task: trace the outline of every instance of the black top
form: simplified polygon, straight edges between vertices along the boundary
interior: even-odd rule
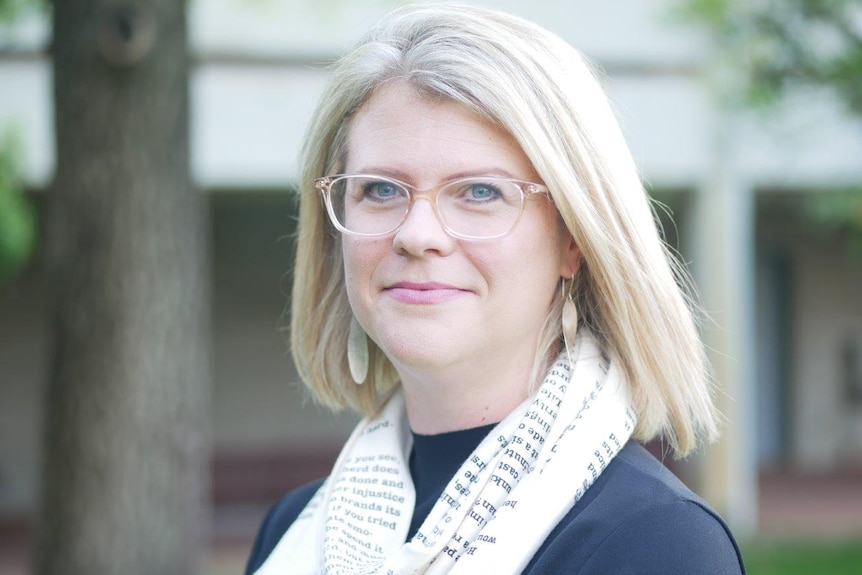
[[[523,572],[532,575],[573,574],[585,575],[662,574],[732,575],[745,573],[739,549],[723,520],[702,500],[687,488],[639,444],[631,440],[612,461],[587,492],[552,531]],[[416,490],[416,504],[408,538],[413,536],[460,465],[495,425],[431,436],[415,435],[409,464]],[[258,534],[245,573],[251,575],[260,567],[320,485],[322,479],[287,494],[268,513]]]
[[[406,540],[413,537],[439,498],[448,483],[464,462],[496,424],[491,424],[477,428],[434,435],[422,435],[413,433],[414,442],[409,461],[410,473],[414,483],[416,498],[413,516]]]

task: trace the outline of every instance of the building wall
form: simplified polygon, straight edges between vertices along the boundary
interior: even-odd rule
[[[45,306],[45,287],[34,265],[32,271],[16,282],[0,287],[0,516],[20,514],[32,507],[38,487],[37,469],[40,463],[40,443],[45,385],[49,369],[47,317]]]
[[[313,405],[296,375],[289,352],[286,309],[290,287],[294,231],[292,190],[262,193],[223,193],[213,197],[215,267],[214,274],[215,372],[213,412],[216,450],[225,454],[259,451],[265,452],[310,449],[333,449],[343,442],[356,420],[352,415],[337,416]]]
[[[797,466],[814,471],[862,465],[862,430],[858,424],[862,414],[862,403],[848,397],[844,352],[849,343],[862,348],[862,258],[857,253],[855,261],[841,241],[825,242],[814,240],[798,247],[793,259],[793,311],[796,321],[793,329],[792,384],[792,429],[793,461]]]
[[[758,278],[758,355],[760,364],[756,384],[759,390],[758,424],[761,430],[761,463],[766,467],[788,465],[807,471],[838,470],[862,465],[862,430],[858,424],[862,415],[862,398],[852,396],[848,379],[853,376],[847,364],[849,348],[862,349],[862,254],[855,250],[844,233],[814,224],[805,214],[816,195],[826,193],[798,189],[793,191],[761,193],[757,220]]]

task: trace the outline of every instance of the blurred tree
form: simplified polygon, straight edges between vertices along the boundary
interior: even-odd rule
[[[35,572],[41,575],[185,575],[200,572],[208,500],[209,316],[209,271],[205,196],[193,189],[190,177],[186,2],[176,0],[60,0],[53,3],[53,60],[57,173],[46,200],[46,241],[53,344],[47,399],[42,508],[35,551]]]
[[[724,95],[734,100],[738,99],[759,108],[772,108],[785,96],[802,88],[831,91],[852,115],[862,118],[862,0],[680,0],[683,13],[707,27],[715,40],[725,67],[732,72],[721,77],[729,81]],[[862,258],[862,188],[852,188],[807,195],[800,205],[801,214],[805,220],[822,230],[846,235],[849,252]]]
[[[862,0],[681,0],[682,11],[707,26],[716,40],[721,53],[735,72],[741,72],[742,91],[753,104],[771,104],[791,90],[804,86],[831,89],[853,114],[862,115]]]

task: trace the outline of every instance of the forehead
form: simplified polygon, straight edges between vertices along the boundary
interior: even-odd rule
[[[490,170],[507,172],[516,178],[534,180],[536,176],[531,163],[515,140],[504,130],[467,106],[448,99],[422,95],[405,83],[399,82],[379,88],[353,116],[348,130],[345,169],[346,173],[373,172],[377,173],[386,172],[413,180],[440,180],[451,176],[485,173]]]

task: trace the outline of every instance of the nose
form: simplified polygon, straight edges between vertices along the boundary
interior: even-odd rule
[[[413,204],[404,221],[393,238],[393,247],[398,253],[420,256],[428,252],[436,252],[441,255],[445,255],[451,252],[454,248],[456,240],[448,234],[442,224],[430,199],[426,198],[418,198]]]

